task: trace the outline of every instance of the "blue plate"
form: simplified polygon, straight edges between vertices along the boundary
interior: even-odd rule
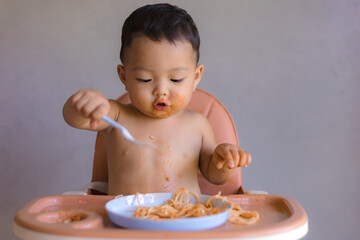
[[[217,214],[207,216],[177,219],[153,220],[133,217],[135,210],[139,205],[137,200],[136,195],[127,195],[129,196],[124,196],[111,200],[106,203],[105,207],[108,213],[110,220],[116,225],[122,227],[134,229],[157,230],[180,231],[186,231],[205,230],[217,227],[223,224],[227,221],[229,215],[229,211],[225,211]],[[138,196],[141,206],[157,206],[163,204],[166,200],[171,199],[172,193],[149,193],[147,194],[139,194]],[[200,195],[200,200],[202,204],[211,196],[204,195]],[[213,203],[215,207],[221,207],[222,203],[220,200],[214,200]],[[191,202],[196,203],[195,198]]]

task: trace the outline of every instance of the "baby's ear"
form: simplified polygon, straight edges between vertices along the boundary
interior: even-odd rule
[[[195,77],[193,90],[194,92],[201,79],[203,74],[204,66],[203,64],[198,64],[200,65],[197,65],[195,73]]]
[[[119,64],[118,66],[117,64],[117,72],[120,79],[125,86],[126,86],[125,70],[123,66]]]

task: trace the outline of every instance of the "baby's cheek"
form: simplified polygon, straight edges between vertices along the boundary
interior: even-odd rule
[[[135,103],[135,107],[137,107],[139,109],[145,109],[150,106],[147,105],[149,105],[149,101],[145,98],[140,97],[141,95],[137,97],[136,101],[133,102],[134,105]]]
[[[187,101],[186,96],[182,95],[177,95],[179,96],[176,96],[172,102],[172,105],[174,110],[178,110],[184,108],[186,105]]]

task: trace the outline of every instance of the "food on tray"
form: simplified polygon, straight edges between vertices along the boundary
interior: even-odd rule
[[[72,213],[69,211],[62,211],[58,213],[58,222],[61,223],[70,223],[82,220],[86,217],[85,216],[84,214],[76,214]]]
[[[172,197],[159,206],[146,207],[140,205],[138,198],[138,194],[136,194],[139,206],[135,211],[134,216],[140,218],[156,220],[161,219],[171,219],[186,218],[206,216],[219,213],[225,211],[230,211],[230,215],[228,221],[232,223],[249,225],[255,223],[259,218],[258,212],[254,211],[246,211],[240,208],[239,206],[227,201],[227,197],[221,196],[221,191],[216,195],[210,197],[204,204],[200,203],[200,199],[198,195],[185,188],[181,188],[174,193],[173,193]],[[212,202],[217,199],[222,200],[222,207],[215,207]],[[191,202],[190,195],[194,196],[196,200],[195,204]]]

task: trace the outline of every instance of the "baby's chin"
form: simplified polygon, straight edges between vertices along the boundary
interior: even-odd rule
[[[185,107],[184,105],[174,104],[176,105],[168,104],[170,105],[164,107],[150,106],[145,106],[147,107],[141,106],[137,106],[133,104],[133,107],[140,113],[148,117],[162,119],[167,118],[173,116],[182,111],[186,108]]]
[[[152,117],[155,118],[167,118],[172,116],[176,114],[179,111],[162,111],[154,110],[151,114]]]
[[[139,111],[141,112],[145,115],[152,118],[164,119],[175,115],[183,109],[175,109],[169,108],[165,110],[158,110],[154,108],[150,111]]]

